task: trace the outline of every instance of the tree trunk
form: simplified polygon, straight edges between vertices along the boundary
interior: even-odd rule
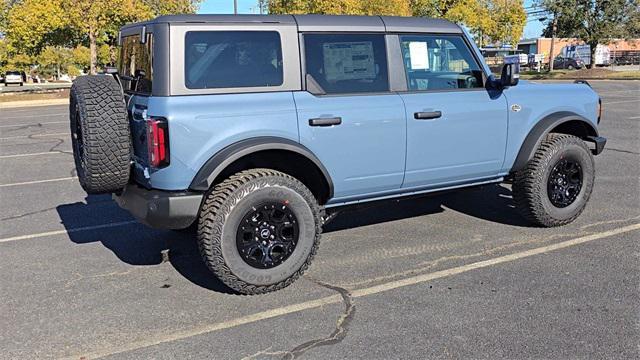
[[[94,29],[90,29],[89,34],[90,56],[90,73],[91,75],[95,75],[97,73],[96,69],[97,59],[97,52],[96,35],[93,30]]]
[[[589,68],[595,68],[596,66],[596,52],[598,44],[597,41],[594,45],[594,43],[589,43],[590,47],[590,63]]]

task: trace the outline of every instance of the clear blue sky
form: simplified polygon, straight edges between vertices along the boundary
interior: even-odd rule
[[[229,14],[233,13],[233,0],[204,0],[200,8],[199,13],[218,14]],[[540,36],[544,25],[535,19],[531,18],[527,23],[523,36],[526,38],[536,37]],[[259,12],[256,0],[238,0],[239,13],[247,14]],[[533,0],[524,0],[525,8],[532,6]]]

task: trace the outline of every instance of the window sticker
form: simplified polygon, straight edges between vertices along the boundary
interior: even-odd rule
[[[429,69],[428,48],[426,42],[410,42],[409,45],[411,68],[413,70],[425,70]]]
[[[357,80],[361,80],[365,79],[372,80],[376,78],[376,68],[374,58],[373,42],[369,41],[362,42],[350,42],[328,43],[323,44],[323,52],[325,77],[327,81]]]

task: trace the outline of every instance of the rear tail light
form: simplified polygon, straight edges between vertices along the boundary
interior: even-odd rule
[[[156,168],[161,168],[169,165],[169,141],[168,124],[166,119],[152,117],[147,120],[147,140],[148,148],[149,166]]]

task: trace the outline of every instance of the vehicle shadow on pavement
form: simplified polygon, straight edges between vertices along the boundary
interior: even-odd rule
[[[450,193],[442,196],[440,201],[446,208],[480,219],[505,225],[524,227],[532,227],[533,225],[523,218],[517,210],[512,195],[511,189],[504,184],[492,184],[479,187],[466,189]]]
[[[79,202],[57,206],[56,209],[71,241],[79,245],[99,242],[113,253],[122,262],[136,266],[153,266],[169,262],[179,274],[194,284],[213,291],[222,293],[233,294],[233,290],[227,287],[214,276],[203,263],[200,256],[194,231],[166,231],[152,229],[136,222],[128,223],[132,219],[127,212],[119,208],[109,195],[90,195],[85,198],[85,202]],[[91,228],[93,226],[110,223],[121,223],[121,225],[111,227]],[[84,231],[77,231],[73,229],[90,228]]]
[[[453,191],[444,193],[418,196],[397,200],[382,200],[351,207],[340,211],[338,215],[323,228],[326,233],[357,227],[434,214],[444,212],[448,209],[483,220],[512,226],[531,227],[529,223],[518,214],[509,188],[504,185],[500,184]]]
[[[231,294],[236,294],[216,278],[202,262],[199,252],[194,228],[181,231],[165,231],[152,229],[133,221],[130,215],[115,204],[109,195],[90,195],[82,202],[60,205],[56,209],[71,241],[77,244],[86,244],[98,242],[111,251],[121,261],[134,266],[153,266],[169,262],[177,272],[195,285],[217,292]],[[489,185],[483,187],[429,196],[416,197],[407,199],[378,201],[343,210],[338,216],[324,227],[324,232],[328,233],[357,227],[446,212],[450,209],[457,212],[488,221],[514,226],[530,226],[516,213],[511,196],[511,191],[503,185]],[[111,227],[98,227],[106,224],[117,224]],[[76,231],[80,228],[88,228],[82,231]]]

